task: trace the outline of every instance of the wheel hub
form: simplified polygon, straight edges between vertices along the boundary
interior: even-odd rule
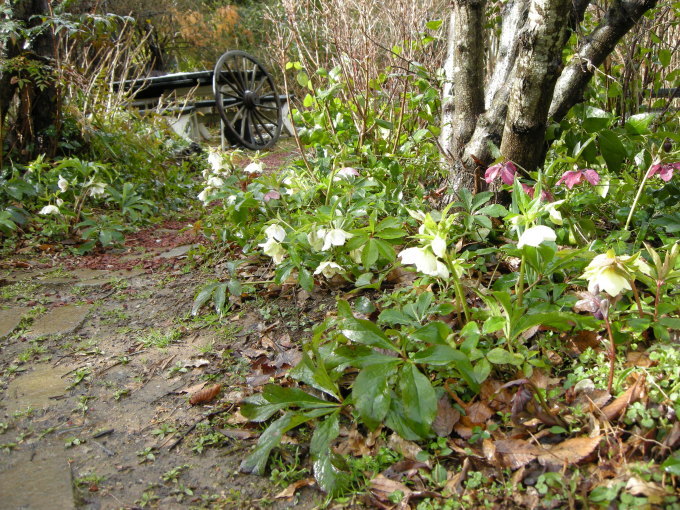
[[[259,97],[257,93],[246,89],[243,96],[244,100],[244,104],[249,108],[253,108],[259,105]]]

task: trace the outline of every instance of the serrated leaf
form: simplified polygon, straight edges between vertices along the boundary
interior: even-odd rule
[[[414,331],[410,336],[415,339],[426,343],[446,345],[446,340],[453,332],[451,328],[448,325],[441,321],[434,321]]]
[[[244,473],[250,473],[262,475],[266,466],[267,461],[272,449],[279,444],[284,433],[293,428],[310,419],[308,416],[297,414],[287,413],[272,423],[262,434],[254,450],[247,458],[243,460],[240,466],[240,471]]]
[[[618,173],[627,154],[625,149],[617,134],[611,131],[601,131],[598,135],[598,139],[600,150],[610,172],[615,174]]]
[[[364,246],[361,255],[362,264],[364,268],[369,269],[377,260],[379,256],[378,246],[377,248],[376,240],[371,238]]]
[[[324,407],[335,407],[337,403],[327,401],[314,396],[298,388],[289,388],[280,386],[273,384],[269,384],[264,387],[262,395],[265,400],[273,404],[281,404],[296,405],[304,409]]]
[[[352,341],[362,344],[398,352],[400,350],[392,344],[387,337],[375,324],[370,321],[362,319],[351,318],[343,321],[341,328],[342,334]]]
[[[370,429],[374,429],[383,422],[390,407],[391,399],[391,391],[390,378],[395,373],[398,360],[390,364],[376,364],[365,367],[357,376],[352,386],[352,395],[357,410],[363,421]]]
[[[199,293],[196,297],[191,311],[192,315],[196,315],[200,309],[208,300],[212,295],[217,284],[213,283],[205,286]]]
[[[301,288],[309,292],[313,291],[314,280],[311,274],[308,270],[304,268],[299,268],[298,279]]]
[[[509,214],[508,210],[500,204],[493,204],[486,206],[479,210],[476,214],[480,214],[493,217],[503,217]]]
[[[492,363],[497,365],[506,364],[517,365],[521,365],[524,359],[523,356],[517,354],[513,354],[506,350],[501,348],[494,348],[487,353],[486,358]]]
[[[400,373],[400,391],[407,417],[417,423],[421,424],[425,431],[430,426],[436,415],[437,409],[437,398],[433,387],[428,378],[420,372],[416,366],[412,364],[407,364],[402,369]]]

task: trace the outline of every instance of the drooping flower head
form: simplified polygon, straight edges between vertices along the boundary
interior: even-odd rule
[[[59,214],[60,212],[58,207],[50,204],[43,207],[39,212],[40,215],[46,215]]]
[[[520,250],[524,246],[528,246],[537,247],[545,242],[556,241],[556,233],[552,228],[543,225],[539,225],[527,229],[520,235],[517,246]]]
[[[250,174],[259,174],[263,172],[263,164],[258,162],[252,162],[246,166],[243,170],[245,173]]]
[[[68,182],[63,176],[59,175],[59,178],[57,184],[58,187],[62,193],[67,191],[69,185]]]
[[[338,181],[342,179],[348,180],[354,177],[359,177],[359,172],[355,168],[349,167],[345,167],[337,171],[333,179],[334,181]]]
[[[596,186],[600,181],[600,176],[594,169],[580,169],[565,172],[555,185],[559,185],[564,183],[568,189],[572,189],[575,186],[581,183],[584,179],[594,186]]]
[[[327,278],[331,278],[339,273],[344,272],[344,269],[338,264],[334,262],[329,261],[325,261],[320,263],[314,273],[315,275],[322,274]]]
[[[674,163],[658,163],[651,166],[647,175],[647,179],[652,177],[657,174],[663,181],[668,182],[673,176],[674,171],[676,170],[680,171],[680,162],[676,162]]]
[[[412,247],[401,251],[398,255],[404,265],[415,265],[417,270],[422,273],[429,276],[435,276],[444,279],[449,279],[449,272],[445,264],[437,258],[433,252],[426,248]]]
[[[499,176],[504,184],[508,185],[512,185],[514,180],[517,169],[514,163],[510,161],[503,163],[499,163],[488,168],[485,173],[485,181],[489,184],[493,182]]]
[[[615,297],[625,290],[631,290],[631,286],[630,282],[634,277],[634,273],[638,271],[649,276],[651,269],[638,254],[631,256],[616,256],[613,250],[609,250],[604,254],[597,255],[586,268],[582,276],[588,281],[588,291],[594,293],[600,290],[607,292],[611,297]]]

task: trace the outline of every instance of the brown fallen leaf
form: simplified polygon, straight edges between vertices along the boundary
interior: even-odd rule
[[[472,424],[478,425],[485,424],[487,420],[493,416],[493,412],[485,403],[481,402],[476,402],[467,407],[466,411],[467,417]]]
[[[201,390],[206,386],[207,382],[202,382],[197,384],[183,388],[179,389],[174,393],[179,394],[185,393],[188,394],[193,394]]]
[[[470,461],[468,457],[465,457],[462,468],[459,472],[455,474],[449,473],[449,478],[446,483],[443,490],[445,496],[447,493],[451,495],[456,494],[460,495],[464,491],[462,484],[466,479],[470,464]]]
[[[338,454],[348,454],[356,457],[360,457],[366,455],[370,456],[374,453],[372,448],[367,444],[367,440],[356,428],[349,431],[347,438],[338,445],[337,450]]]
[[[218,429],[219,432],[226,437],[233,439],[243,440],[252,438],[258,436],[258,433],[249,430],[241,429]]]
[[[518,469],[537,458],[539,452],[537,448],[526,441],[517,439],[506,439],[504,440],[499,440],[494,443],[496,454],[500,454],[504,464],[514,470]]]
[[[659,486],[652,482],[648,482],[637,477],[633,476],[627,481],[625,488],[626,492],[627,492],[634,496],[644,496],[648,498],[648,503],[652,505],[659,505],[663,504],[665,497],[669,495],[661,486]]]
[[[397,434],[393,433],[388,440],[388,445],[390,448],[404,456],[404,458],[409,459],[415,459],[418,453],[420,453],[422,450],[417,444],[411,441],[406,440],[402,438]]]
[[[308,478],[300,480],[293,483],[276,495],[275,494],[274,499],[285,499],[292,498],[295,494],[297,490],[303,487],[312,485],[316,482],[314,478]]]
[[[602,414],[610,421],[619,416],[627,408],[629,404],[635,402],[642,396],[645,378],[645,374],[638,376],[638,377],[634,384],[629,387],[623,394],[618,397],[611,403],[602,409]]]
[[[203,404],[209,402],[215,398],[218,394],[221,388],[221,384],[216,384],[205,388],[191,395],[191,396],[189,401],[191,405],[196,405]]]
[[[460,420],[460,412],[452,407],[448,397],[444,396],[438,401],[437,414],[432,424],[432,430],[440,437],[448,437],[451,433],[455,424]]]
[[[548,466],[560,467],[566,464],[575,464],[592,453],[599,444],[601,437],[582,437],[570,438],[547,449],[541,449],[538,458],[541,465]]]

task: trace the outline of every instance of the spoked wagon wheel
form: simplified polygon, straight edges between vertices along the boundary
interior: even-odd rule
[[[282,125],[282,107],[280,98],[271,76],[262,65],[252,56],[242,51],[234,50],[225,53],[218,59],[213,76],[213,90],[218,111],[224,123],[224,135],[232,143],[256,150],[268,148],[276,142],[280,134]]]

